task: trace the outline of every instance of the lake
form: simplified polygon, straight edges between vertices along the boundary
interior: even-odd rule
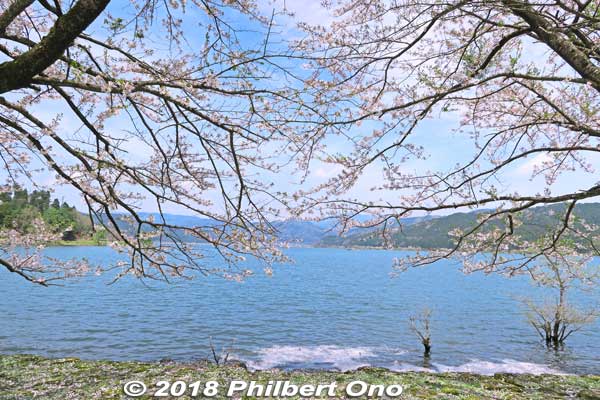
[[[461,371],[483,373],[508,372],[600,373],[600,326],[597,322],[569,338],[565,349],[558,351],[547,350],[527,320],[518,298],[525,295],[536,298],[545,294],[523,277],[509,279],[494,275],[476,274],[465,276],[448,260],[426,268],[411,270],[395,278],[389,277],[393,258],[406,254],[401,251],[295,248],[288,251],[295,263],[275,267],[273,277],[258,274],[240,283],[209,277],[171,284],[147,282],[147,286],[129,276],[112,285],[105,284],[115,275],[85,278],[62,287],[45,288],[33,285],[3,270],[0,274],[0,353],[28,353],[53,357],[73,356],[88,359],[138,360],[192,360],[210,357],[210,337],[218,351],[225,347],[233,358],[244,361],[251,368],[314,368],[347,370],[366,365],[381,366],[395,370]],[[421,344],[408,327],[408,317],[425,307],[432,308],[432,354],[430,360],[423,360]],[[54,247],[45,250],[50,256],[65,258],[86,256],[93,263],[115,262],[119,256],[108,247]],[[599,304],[600,297],[597,292],[576,295],[574,299],[583,304]]]

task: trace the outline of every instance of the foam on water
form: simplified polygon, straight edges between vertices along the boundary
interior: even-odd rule
[[[411,364],[396,362],[390,369],[397,372],[421,372],[440,373],[449,372],[470,373],[484,375],[493,375],[497,373],[527,374],[538,375],[545,374],[564,375],[565,373],[561,371],[545,365],[506,359],[499,362],[486,361],[480,360],[473,360],[457,366],[450,366],[442,364],[433,364],[431,368],[420,367]]]
[[[531,374],[535,375],[548,374],[552,374],[565,375],[562,371],[557,370],[545,365],[527,362],[523,362],[510,359],[505,359],[498,362],[478,360],[473,360],[467,363],[457,366],[448,366],[440,364],[433,364],[438,372],[459,372],[474,373],[484,375],[492,375],[498,373]]]
[[[331,345],[305,347],[301,346],[274,346],[262,349],[257,352],[258,360],[247,360],[248,367],[253,370],[260,370],[281,367],[283,368],[293,366],[301,369],[303,365],[308,366],[321,365],[328,370],[334,368],[344,371],[356,369],[370,364],[363,359],[375,355],[371,349],[366,347],[340,347]]]
[[[377,352],[374,348],[362,347],[340,347],[332,345],[310,346],[288,346],[279,345],[258,350],[255,357],[251,360],[246,360],[248,367],[252,370],[262,370],[274,368],[288,368],[292,369],[303,368],[337,369],[343,371],[354,370],[361,367],[374,365],[370,362],[373,357],[377,358]],[[375,365],[384,367],[397,372],[426,372],[435,373],[454,372],[471,373],[485,375],[492,375],[498,373],[529,374],[536,375],[547,374],[564,375],[565,373],[546,365],[507,359],[496,361],[475,360],[475,359],[463,364],[454,366],[437,363],[432,363],[430,368],[411,364],[398,360],[389,365]],[[407,353],[396,349],[391,354],[399,355]]]
[[[393,365],[388,368],[391,370],[397,372],[423,372],[434,373],[438,371],[429,368],[421,367],[412,364],[404,363],[396,361]]]

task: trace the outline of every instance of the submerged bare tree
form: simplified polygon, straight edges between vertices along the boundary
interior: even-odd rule
[[[600,29],[600,4],[595,1],[427,1],[343,0],[329,2],[333,21],[329,26],[304,26],[311,36],[299,44],[315,54],[314,68],[322,72],[322,79],[311,83],[321,88],[349,125],[364,124],[349,137],[352,152],[331,151],[327,160],[339,174],[303,197],[305,209],[340,219],[341,227],[380,227],[385,238],[402,227],[400,217],[485,208],[474,227],[455,232],[455,247],[429,252],[398,260],[397,269],[430,264],[440,259],[459,255],[468,258],[465,270],[505,271],[509,265],[500,261],[506,249],[515,249],[521,228],[513,223],[520,213],[536,206],[568,202],[568,206],[557,217],[546,242],[551,250],[565,233],[579,228],[573,221],[575,203],[599,198],[600,188],[594,167],[598,165],[600,146]],[[543,252],[531,253],[509,266],[514,272],[544,256]],[[453,133],[440,133],[431,120],[444,120],[454,128]],[[518,184],[523,174],[540,184]],[[479,259],[480,251],[492,252],[486,264]],[[355,194],[358,187],[363,194],[370,187],[370,198]],[[566,179],[571,171],[578,171],[578,179]],[[359,220],[356,215],[369,215],[369,221]],[[431,146],[441,139],[445,146]]]
[[[302,172],[318,137],[327,129],[325,109],[311,91],[301,90],[305,77],[291,66],[295,53],[280,43],[270,18],[262,17],[253,1],[178,0],[165,2],[142,0],[119,2],[107,0],[7,0],[0,3],[0,158],[4,192],[15,186],[53,186],[63,183],[82,196],[94,224],[101,225],[113,235],[115,247],[129,255],[119,266],[119,273],[159,279],[182,276],[190,269],[239,279],[251,272],[229,267],[248,256],[256,257],[268,264],[285,258],[277,246],[270,221],[287,207],[287,196],[273,188],[272,177],[290,164]],[[44,259],[38,250],[49,238],[43,227],[31,234],[10,230],[1,233],[0,265],[30,281],[46,285],[53,280],[86,273],[90,268],[82,262],[66,264]],[[195,227],[173,222],[164,216],[170,208],[203,217],[206,222]],[[204,260],[205,252],[188,242],[210,243],[224,258],[211,264]],[[154,216],[141,213],[141,208],[155,208]]]
[[[524,301],[528,311],[528,320],[546,344],[557,348],[563,345],[566,339],[572,334],[592,323],[600,313],[600,309],[593,307],[585,310],[570,303],[567,297],[568,293],[578,289],[592,289],[597,285],[600,273],[593,259],[581,257],[565,256],[556,253],[545,255],[543,261],[529,270],[530,275],[534,282],[540,286],[550,289],[555,292],[554,298],[538,304],[530,299]]]
[[[430,309],[424,309],[421,313],[417,315],[413,315],[409,317],[409,325],[410,329],[420,340],[424,350],[424,357],[429,357],[431,353],[431,330],[430,326],[431,316],[432,313]]]
[[[221,365],[225,365],[229,362],[230,352],[235,340],[232,340],[231,344],[229,349],[223,346],[220,352],[218,352],[213,342],[212,337],[209,337],[209,344],[212,360],[217,366]]]

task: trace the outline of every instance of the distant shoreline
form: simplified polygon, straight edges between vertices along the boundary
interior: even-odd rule
[[[108,243],[100,244],[98,242],[91,239],[77,239],[79,240],[69,241],[62,240],[50,242],[44,246],[49,247],[70,247],[87,246],[104,247],[108,246]]]
[[[442,250],[450,250],[446,248],[428,248],[406,247],[396,247],[390,248],[378,246],[350,246],[322,245],[290,244],[281,244],[281,246],[287,246],[289,248],[325,248],[349,250],[351,251],[358,250],[385,250],[408,251],[419,251]],[[104,247],[108,246],[108,243],[100,244],[93,240],[89,239],[80,239],[82,240],[67,241],[63,240],[50,242],[45,245],[47,247],[79,247],[77,246],[85,247],[89,246],[100,247]],[[191,244],[208,245],[207,243],[197,242],[186,242],[186,244]]]

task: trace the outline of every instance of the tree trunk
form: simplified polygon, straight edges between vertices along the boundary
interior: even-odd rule
[[[428,358],[431,352],[431,347],[430,340],[428,339],[424,340],[422,342],[424,349],[424,356]]]

